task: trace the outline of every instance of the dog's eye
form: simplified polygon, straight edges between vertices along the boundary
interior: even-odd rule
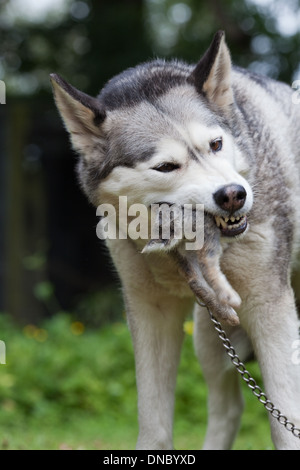
[[[180,168],[180,165],[175,163],[167,162],[163,163],[162,163],[157,166],[153,168],[154,170],[165,173],[171,172]]]
[[[210,142],[210,147],[213,152],[217,152],[221,150],[223,145],[223,143],[222,138],[218,138]]]

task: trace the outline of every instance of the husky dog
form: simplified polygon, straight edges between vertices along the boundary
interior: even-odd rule
[[[108,82],[96,99],[77,90],[54,73],[52,80],[56,102],[75,149],[79,154],[78,173],[82,187],[92,204],[110,203],[117,208],[119,195],[127,196],[128,204],[141,203],[148,207],[153,203],[164,202],[175,204],[203,204],[219,231],[222,246],[221,267],[229,283],[241,298],[241,305],[237,310],[240,326],[224,326],[242,360],[253,350],[259,362],[267,396],[284,415],[299,428],[300,424],[300,368],[292,362],[292,346],[298,338],[298,319],[291,282],[291,274],[299,245],[300,195],[299,167],[300,147],[300,109],[292,102],[292,92],[288,86],[232,66],[223,31],[218,32],[207,51],[195,67],[176,61],[168,62],[156,60],[125,71]],[[194,296],[186,281],[180,274],[176,262],[166,253],[141,253],[148,240],[109,239],[107,243],[122,282],[129,324],[135,352],[138,396],[139,430],[137,449],[172,449],[174,393],[178,365],[183,338],[183,322],[189,312],[194,309],[194,345],[209,388],[209,417],[204,449],[230,449],[238,430],[243,404],[240,388],[240,380],[214,330],[206,309],[196,305]],[[276,449],[300,449],[300,440],[270,415],[271,435]]]

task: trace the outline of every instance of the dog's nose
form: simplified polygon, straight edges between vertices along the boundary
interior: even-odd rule
[[[243,186],[236,184],[230,184],[222,187],[213,194],[213,197],[217,205],[222,209],[232,214],[236,211],[240,209],[244,206],[247,194],[245,189]]]

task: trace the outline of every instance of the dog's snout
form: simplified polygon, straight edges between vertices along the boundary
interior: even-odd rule
[[[213,197],[217,205],[222,209],[230,213],[233,213],[243,207],[245,203],[247,194],[245,189],[243,186],[236,184],[230,184],[222,187],[214,193]]]

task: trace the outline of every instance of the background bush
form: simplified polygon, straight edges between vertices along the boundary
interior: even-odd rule
[[[1,373],[0,390],[0,447],[12,449],[57,449],[61,448],[108,449],[134,449],[137,433],[136,390],[133,353],[130,335],[124,320],[98,329],[86,328],[84,324],[65,313],[60,313],[39,326],[30,324],[23,327],[15,327],[7,316],[0,315],[1,338],[6,344],[6,364],[0,366]],[[200,368],[194,354],[189,323],[180,366],[176,394],[175,423],[175,447],[179,449],[199,449],[204,437],[206,422],[206,389]],[[249,449],[265,449],[271,446],[267,415],[261,406],[243,385],[246,399],[246,411],[236,448]],[[256,366],[252,365],[256,376],[260,379]]]

